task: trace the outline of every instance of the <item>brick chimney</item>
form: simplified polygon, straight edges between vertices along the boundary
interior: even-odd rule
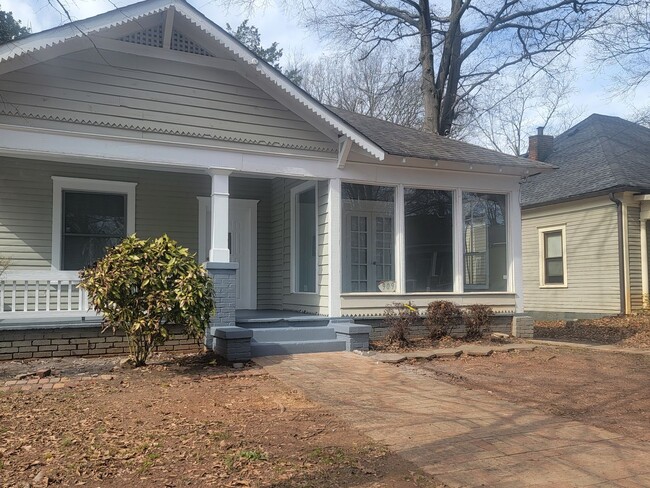
[[[545,161],[553,150],[553,136],[543,134],[544,127],[537,127],[537,135],[531,136],[529,138],[528,158],[537,161]]]

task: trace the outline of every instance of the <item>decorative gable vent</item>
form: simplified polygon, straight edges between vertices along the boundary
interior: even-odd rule
[[[171,45],[171,49],[184,52],[201,55],[212,57],[215,57],[189,38],[185,36],[181,33],[173,29]]]
[[[136,32],[119,39],[122,41],[137,44],[155,47],[162,47],[163,41],[163,26],[159,25],[142,31]]]

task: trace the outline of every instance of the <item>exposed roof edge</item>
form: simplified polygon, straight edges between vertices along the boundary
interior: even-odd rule
[[[650,188],[646,188],[635,186],[618,186],[591,192],[558,199],[541,202],[540,203],[526,204],[521,205],[522,210],[525,210],[543,207],[553,205],[571,202],[588,198],[608,195],[611,193],[616,193],[629,191],[636,192],[650,192]]]
[[[379,160],[383,160],[385,156],[384,150],[294,84],[274,68],[259,58],[228,33],[183,0],[145,0],[145,1],[116,9],[87,19],[77,21],[34,34],[0,46],[0,63],[58,45],[74,39],[85,37],[144,17],[162,12],[173,6],[178,14],[182,15],[194,25],[223,46],[287,95],[297,101],[312,114],[343,135],[347,136],[367,152]]]

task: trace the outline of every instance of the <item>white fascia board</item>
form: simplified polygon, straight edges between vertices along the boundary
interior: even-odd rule
[[[254,175],[268,175],[304,179],[324,179],[339,178],[345,181],[373,184],[392,184],[399,183],[416,188],[447,189],[463,188],[468,191],[494,192],[506,192],[518,188],[520,177],[503,174],[476,174],[464,171],[434,170],[430,168],[408,168],[378,162],[347,164],[344,171],[336,167],[337,156],[309,156],[292,153],[275,153],[203,144],[132,138],[7,125],[0,124],[0,156],[5,156],[75,163],[133,167],[155,170],[191,172],[205,172],[213,168]]]
[[[184,16],[187,20],[224,47],[269,82],[283,94],[300,103],[307,116],[316,117],[341,134],[349,137],[363,149],[379,160],[383,160],[385,153],[380,147],[349,125],[287,79],[275,69],[259,59],[233,37],[184,1],[168,0],[148,0],[109,12],[97,16],[31,35],[23,39],[0,46],[0,63],[22,56],[34,53],[58,45],[75,38],[86,38],[93,34],[98,34],[108,29],[152,15],[161,13],[173,6],[177,14]]]

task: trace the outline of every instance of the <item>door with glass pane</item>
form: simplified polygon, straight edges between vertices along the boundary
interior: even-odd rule
[[[394,280],[393,258],[394,248],[394,225],[392,217],[371,212],[348,212],[346,218],[347,234],[350,238],[346,255],[350,261],[344,269],[348,270],[345,289],[350,292],[378,292],[390,282]]]

